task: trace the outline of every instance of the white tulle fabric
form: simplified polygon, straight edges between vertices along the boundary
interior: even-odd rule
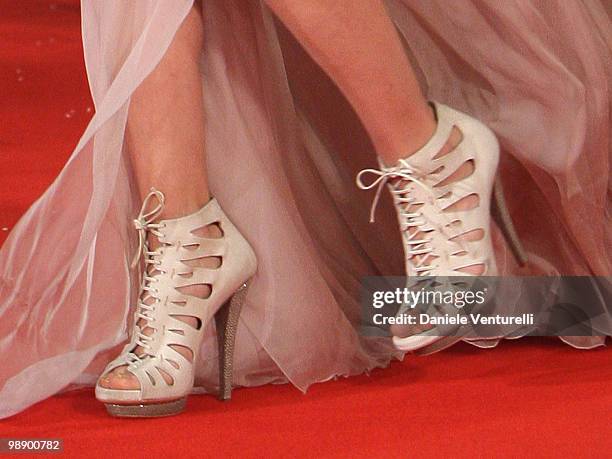
[[[333,85],[260,2],[243,0],[204,0],[206,42],[202,55],[208,164],[212,191],[257,251],[260,266],[239,325],[235,371],[237,384],[247,386],[288,381],[304,391],[312,383],[384,366],[398,354],[387,339],[363,339],[355,327],[359,317],[358,292],[362,275],[402,273],[401,245],[390,200],[385,196],[375,225],[368,225],[369,196],[354,189],[356,171],[376,164],[372,149],[356,117]],[[501,271],[509,274],[610,274],[611,235],[605,212],[610,162],[610,98],[612,25],[603,1],[585,0],[500,2],[495,0],[442,0],[390,0],[388,6],[430,97],[481,118],[496,131],[503,144],[502,173],[512,209],[532,260],[529,270],[518,271],[496,229],[495,242]],[[128,268],[137,240],[130,224],[140,206],[123,149],[125,123],[131,93],[160,60],[192,4],[192,0],[82,0],[83,32],[87,70],[97,111],[62,173],[15,227],[0,253],[0,417],[9,416],[40,400],[75,384],[91,384],[125,339],[138,276]],[[196,378],[198,392],[216,388],[217,352],[211,324],[204,341]],[[600,337],[570,340],[577,347],[593,347],[604,342]]]

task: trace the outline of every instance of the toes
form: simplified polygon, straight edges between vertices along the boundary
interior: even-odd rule
[[[128,371],[126,365],[110,372],[100,379],[100,385],[105,388],[123,390],[136,390],[140,388],[140,385],[135,375]]]

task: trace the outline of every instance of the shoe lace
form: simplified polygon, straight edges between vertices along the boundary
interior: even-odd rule
[[[435,194],[431,187],[415,176],[415,171],[405,160],[401,159],[396,166],[377,169],[370,168],[360,171],[356,178],[356,185],[363,190],[369,190],[377,187],[370,211],[370,223],[375,222],[375,213],[382,191],[389,180],[400,179],[397,184],[389,184],[390,190],[399,209],[401,230],[405,241],[409,248],[406,255],[410,259],[412,259],[415,271],[419,276],[428,276],[434,268],[432,263],[435,258],[432,254],[431,238],[416,238],[420,234],[427,234],[422,227],[427,223],[418,209],[411,211],[407,210],[417,201],[412,194],[412,188],[408,186],[402,186],[402,183],[413,183],[424,189],[427,193],[435,198]],[[364,175],[374,175],[375,179],[369,184],[364,183],[363,179]],[[411,227],[415,230],[410,231]]]
[[[156,305],[160,302],[159,291],[153,284],[160,282],[156,275],[151,274],[156,270],[163,273],[160,269],[161,261],[161,253],[160,249],[153,251],[149,250],[147,239],[149,233],[159,238],[165,235],[159,230],[166,226],[162,223],[154,223],[163,210],[166,196],[160,191],[152,188],[144,200],[139,215],[133,222],[139,236],[139,245],[131,265],[134,269],[139,263],[142,257],[144,261],[144,269],[137,307],[136,320],[142,319],[144,323],[139,329],[136,337],[135,344],[143,348],[144,352],[141,357],[133,352],[127,353],[128,361],[133,364],[142,361],[149,353],[154,335],[148,336],[142,332],[148,327],[156,328],[152,325],[155,321],[154,314]],[[150,212],[145,211],[154,197],[159,202]],[[146,304],[149,299],[155,300],[150,304]]]

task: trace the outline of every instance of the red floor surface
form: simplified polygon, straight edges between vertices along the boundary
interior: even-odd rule
[[[424,457],[610,457],[612,450],[612,351],[608,348],[588,352],[575,350],[555,340],[526,339],[504,343],[496,350],[478,350],[463,344],[428,358],[408,357],[405,362],[362,376],[316,385],[305,396],[288,385],[236,390],[232,402],[222,403],[209,396],[191,396],[187,413],[176,418],[127,421],[110,419],[88,389],[54,397],[0,423],[0,438],[13,437],[63,438],[65,456],[78,457],[271,457],[280,456],[303,457]],[[91,107],[81,53],[78,1],[0,0],[0,243],[26,208],[42,193],[62,167],[90,117]]]

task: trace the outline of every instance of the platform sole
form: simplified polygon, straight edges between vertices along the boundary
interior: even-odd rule
[[[111,416],[118,417],[147,418],[162,417],[175,415],[185,411],[187,396],[181,399],[157,403],[145,404],[121,404],[105,403],[106,410]]]

